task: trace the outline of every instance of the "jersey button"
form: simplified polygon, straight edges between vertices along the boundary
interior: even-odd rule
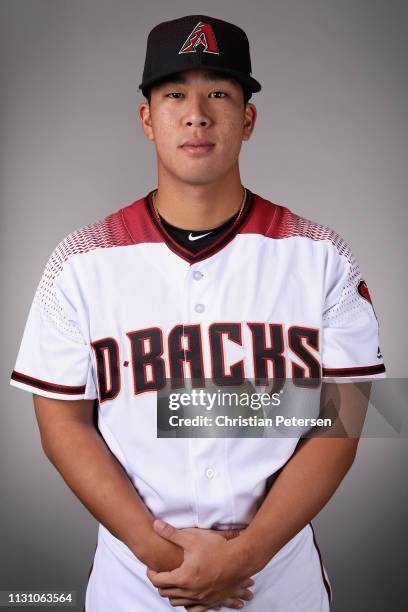
[[[195,311],[199,313],[200,313],[204,312],[205,308],[205,306],[203,304],[199,303],[195,305]]]
[[[207,478],[211,479],[215,476],[216,472],[216,470],[212,468],[207,468],[206,473]]]
[[[193,278],[196,280],[201,280],[202,276],[203,278],[203,273],[197,270],[193,272]]]

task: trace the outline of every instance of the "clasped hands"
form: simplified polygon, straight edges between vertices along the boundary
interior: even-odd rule
[[[184,550],[184,559],[181,565],[172,571],[157,572],[149,568],[146,572],[147,576],[153,585],[158,588],[160,596],[168,598],[172,606],[183,606],[191,612],[202,612],[213,609],[218,610],[224,607],[235,609],[240,609],[244,607],[244,602],[252,600],[253,594],[248,587],[252,587],[255,581],[248,576],[244,557],[236,543],[239,538],[227,539],[219,532],[212,530],[196,528],[177,529],[171,525],[160,520],[155,520],[153,524],[154,531],[164,539],[177,545]]]

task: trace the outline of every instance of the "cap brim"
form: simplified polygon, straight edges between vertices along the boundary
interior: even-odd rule
[[[225,68],[217,66],[213,68],[209,66],[202,66],[202,69],[207,70],[213,70],[217,72],[222,72],[234,77],[242,84],[244,88],[252,93],[255,93],[261,91],[261,84],[251,76],[229,68]],[[145,96],[148,90],[148,89],[163,78],[179,72],[183,72],[195,68],[188,68],[173,72],[175,71],[168,72],[168,71],[154,77],[154,78],[141,83],[138,87]]]

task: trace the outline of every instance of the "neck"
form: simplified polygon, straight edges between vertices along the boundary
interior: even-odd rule
[[[159,173],[158,188],[156,196],[156,206],[161,216],[172,225],[185,229],[198,230],[216,228],[240,210],[244,193],[244,188],[241,183],[239,173],[235,173],[216,182],[207,184],[197,184],[181,182]]]

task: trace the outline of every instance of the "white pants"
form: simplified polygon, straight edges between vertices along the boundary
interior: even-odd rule
[[[255,595],[250,602],[245,602],[244,610],[251,612],[330,612],[331,587],[316,545],[312,528],[309,524],[281,549],[275,557],[259,572],[253,576],[255,583],[250,589]],[[97,547],[86,593],[85,612],[168,612],[173,609],[179,612],[185,612],[185,607],[172,607],[167,598],[161,597],[156,588],[151,584],[146,575],[146,568],[123,543],[116,539],[104,527],[100,525]]]

